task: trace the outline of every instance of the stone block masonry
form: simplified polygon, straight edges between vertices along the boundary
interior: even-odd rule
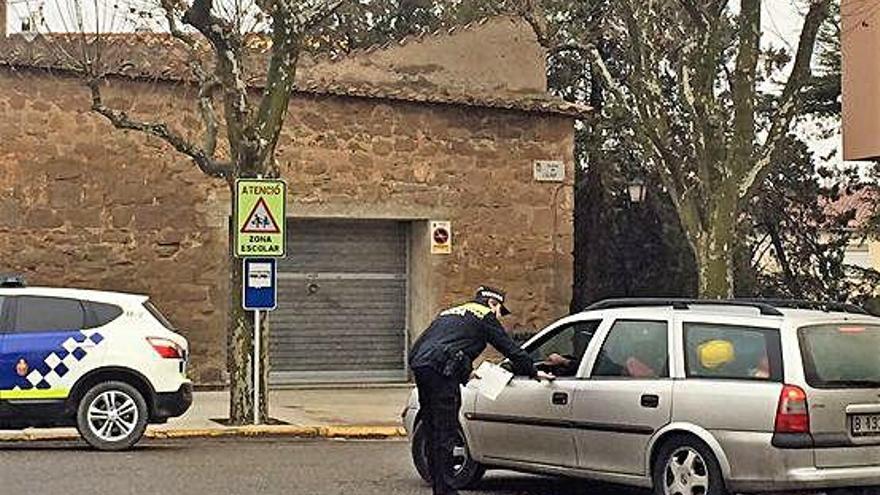
[[[429,317],[441,307],[469,297],[477,284],[492,283],[508,289],[515,315],[508,325],[519,330],[533,330],[568,312],[572,264],[572,195],[574,128],[571,117],[545,113],[302,93],[295,96],[276,157],[290,189],[288,213],[297,217],[396,218],[413,222],[413,270],[412,332],[418,332]],[[227,219],[230,198],[225,183],[204,177],[193,164],[160,141],[138,134],[116,130],[100,117],[89,112],[88,91],[76,80],[62,75],[0,68],[0,249],[3,253],[0,271],[24,272],[32,285],[66,286],[147,293],[189,339],[192,347],[192,375],[198,383],[222,383],[225,365],[225,317],[228,301]],[[138,116],[166,122],[197,140],[198,127],[191,88],[178,84],[113,81],[104,98]],[[454,232],[454,252],[448,256],[430,256],[422,225],[430,219],[451,220]],[[565,183],[536,183],[531,176],[533,160],[563,160],[567,168]]]

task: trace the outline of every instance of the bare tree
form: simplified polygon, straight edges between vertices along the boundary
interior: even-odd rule
[[[706,0],[657,0],[653,1],[619,0],[598,30],[597,38],[572,36],[570,30],[555,28],[559,22],[548,23],[542,0],[521,0],[520,12],[532,25],[539,39],[553,53],[576,51],[586,55],[612,98],[603,110],[628,118],[635,130],[628,144],[640,152],[642,161],[657,172],[673,202],[697,262],[700,294],[705,297],[720,298],[733,296],[733,266],[737,221],[770,169],[771,164],[802,108],[801,91],[811,78],[811,65],[818,31],[828,16],[831,0],[809,0],[799,41],[794,51],[787,77],[780,83],[774,80],[778,73],[764,70],[780,53],[761,53],[762,4],[760,0]],[[613,75],[596,44],[609,36],[621,41],[626,48],[626,72]],[[759,105],[772,105],[769,120],[760,118]]]
[[[60,65],[81,77],[91,96],[91,111],[102,116],[117,129],[139,132],[158,138],[189,159],[209,178],[225,181],[234,196],[236,178],[276,177],[278,172],[274,159],[277,142],[289,108],[298,62],[310,32],[327,21],[344,0],[121,0],[117,2],[98,0],[85,4],[79,0],[56,0],[57,11],[53,19],[42,20],[44,31],[38,41],[54,58],[54,65]],[[151,31],[143,37],[161,37],[170,47],[162,55],[183,63],[189,72],[182,83],[194,87],[202,123],[201,136],[194,137],[192,130],[173,129],[167,122],[139,118],[128,108],[115,108],[104,96],[104,90],[111,85],[112,76],[123,73],[137,61],[113,50],[120,37],[137,38],[143,30]],[[230,376],[230,419],[235,423],[245,423],[253,415],[252,373],[253,319],[242,310],[240,298],[241,265],[232,252],[234,243],[230,232],[229,252],[230,294],[228,340],[228,368]],[[267,417],[266,379],[262,379],[261,417]],[[255,43],[265,48],[253,57]],[[265,365],[267,359],[265,351],[261,359]],[[256,90],[252,83],[260,80]]]

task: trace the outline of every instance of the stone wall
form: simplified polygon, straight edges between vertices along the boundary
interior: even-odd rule
[[[516,315],[507,326],[533,330],[567,311],[571,287],[573,126],[571,118],[531,113],[351,98],[298,95],[293,102],[288,123],[279,144],[278,160],[291,189],[289,213],[304,217],[389,218],[412,220],[413,306],[412,327],[417,332],[439,307],[467,297],[479,283],[492,283],[508,288]],[[226,244],[229,196],[225,183],[203,177],[193,165],[156,139],[117,130],[89,111],[87,91],[75,80],[38,72],[13,72],[0,68],[0,228],[1,271],[25,272],[32,285],[68,286],[147,293],[191,341],[194,379],[202,383],[222,382],[225,363],[225,311],[228,295]],[[108,104],[131,107],[134,114],[166,119],[176,129],[199,129],[188,87],[116,82],[106,91]],[[429,256],[425,224],[430,218],[453,221],[454,253],[449,256]],[[533,159],[564,160],[568,168],[566,184],[538,184],[531,179]]]

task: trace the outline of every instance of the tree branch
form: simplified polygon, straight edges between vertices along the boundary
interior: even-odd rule
[[[245,135],[249,125],[249,118],[247,88],[241,62],[242,41],[234,26],[222,19],[212,15],[213,0],[195,0],[183,15],[183,21],[198,30],[211,44],[214,50],[216,62],[214,71],[216,78],[220,81],[224,96],[224,113],[226,118],[227,136],[232,150],[240,156],[233,157],[236,163],[252,163],[259,147],[252,137]]]
[[[551,33],[546,19],[546,15],[540,0],[520,0],[517,9],[519,16],[523,18],[532,28],[539,42],[545,49],[549,49],[557,44],[552,33]]]
[[[696,166],[702,189],[707,190],[714,190],[714,181],[720,174],[713,174],[714,169],[723,164],[727,147],[727,136],[724,123],[728,121],[726,111],[719,108],[716,87],[719,69],[729,74],[728,66],[722,61],[722,54],[725,48],[723,6],[719,8],[718,3],[704,2],[698,7],[694,1],[681,0],[699,11],[706,24],[706,29],[700,30],[699,35],[691,38],[682,50],[681,77],[680,81],[682,92],[693,116],[693,129],[692,133],[696,155]],[[687,63],[691,59],[697,60],[697,63]],[[721,0],[721,5],[726,5],[725,1]]]
[[[258,162],[262,163],[274,153],[283,123],[288,110],[290,98],[295,84],[296,69],[301,49],[301,37],[333,13],[343,4],[345,0],[331,0],[306,13],[297,13],[290,11],[283,1],[270,10],[273,16],[273,46],[266,77],[267,83],[256,117],[255,124],[260,147]]]
[[[739,176],[738,189],[740,200],[744,200],[752,196],[756,187],[760,184],[769,172],[773,157],[779,148],[795,117],[800,104],[799,93],[811,75],[811,65],[818,32],[828,15],[831,0],[812,0],[800,37],[793,67],[780,99],[777,112],[765,142],[756,161],[752,167]]]
[[[556,56],[568,52],[578,52],[584,55],[589,55],[592,45],[583,44],[578,42],[569,42],[553,46],[547,49],[548,56]]]
[[[705,14],[697,3],[691,0],[678,0],[678,2],[686,12],[687,12],[691,19],[700,31],[705,31],[709,26],[709,22]]]
[[[337,11],[341,6],[350,0],[326,0],[323,4],[319,5],[310,12],[304,13],[298,17],[299,28],[300,32],[304,34],[312,30]]]
[[[757,66],[760,52],[761,14],[761,0],[742,0],[737,33],[739,44],[732,88],[734,112],[733,119],[733,141],[728,154],[727,166],[734,172],[732,179],[737,181],[743,167],[751,163],[754,152],[756,130],[755,125],[755,97],[757,74]]]
[[[613,78],[598,50],[594,48],[590,51],[592,62],[603,81],[605,86],[615,97],[617,104],[612,106],[617,111],[630,113],[623,116],[632,122],[637,131],[635,137],[646,153],[654,156],[657,162],[656,169],[674,204],[685,227],[696,235],[701,219],[693,196],[683,195],[684,189],[682,181],[673,165],[676,160],[672,153],[668,150],[655,129],[647,121],[638,106],[634,109],[628,104],[624,92]]]
[[[203,81],[200,87],[198,96],[200,113],[205,127],[203,142],[204,151],[209,157],[214,158],[216,151],[219,126],[217,115],[213,105],[214,92],[221,86],[218,80]]]
[[[205,127],[205,131],[203,139],[203,147],[206,154],[213,159],[216,151],[219,126],[216,111],[214,107],[214,94],[222,85],[217,77],[209,73],[204,67],[202,60],[203,53],[195,37],[181,29],[177,20],[178,12],[172,0],[161,0],[161,6],[164,11],[171,35],[187,46],[189,58],[188,62],[193,73],[199,82],[198,103],[201,117]]]
[[[161,139],[172,146],[177,151],[191,158],[202,172],[212,177],[221,178],[229,178],[233,171],[231,164],[216,163],[205,151],[190,143],[182,136],[168,129],[167,125],[163,123],[147,122],[138,121],[131,118],[124,112],[111,109],[104,104],[100,88],[101,80],[95,79],[88,82],[91,93],[92,101],[91,110],[103,116],[117,128],[121,129],[138,131]]]

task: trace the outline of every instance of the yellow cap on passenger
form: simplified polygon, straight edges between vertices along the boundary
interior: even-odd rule
[[[712,340],[701,344],[697,349],[697,353],[702,367],[709,369],[715,369],[725,365],[733,361],[736,356],[734,347],[731,342],[724,340]]]

